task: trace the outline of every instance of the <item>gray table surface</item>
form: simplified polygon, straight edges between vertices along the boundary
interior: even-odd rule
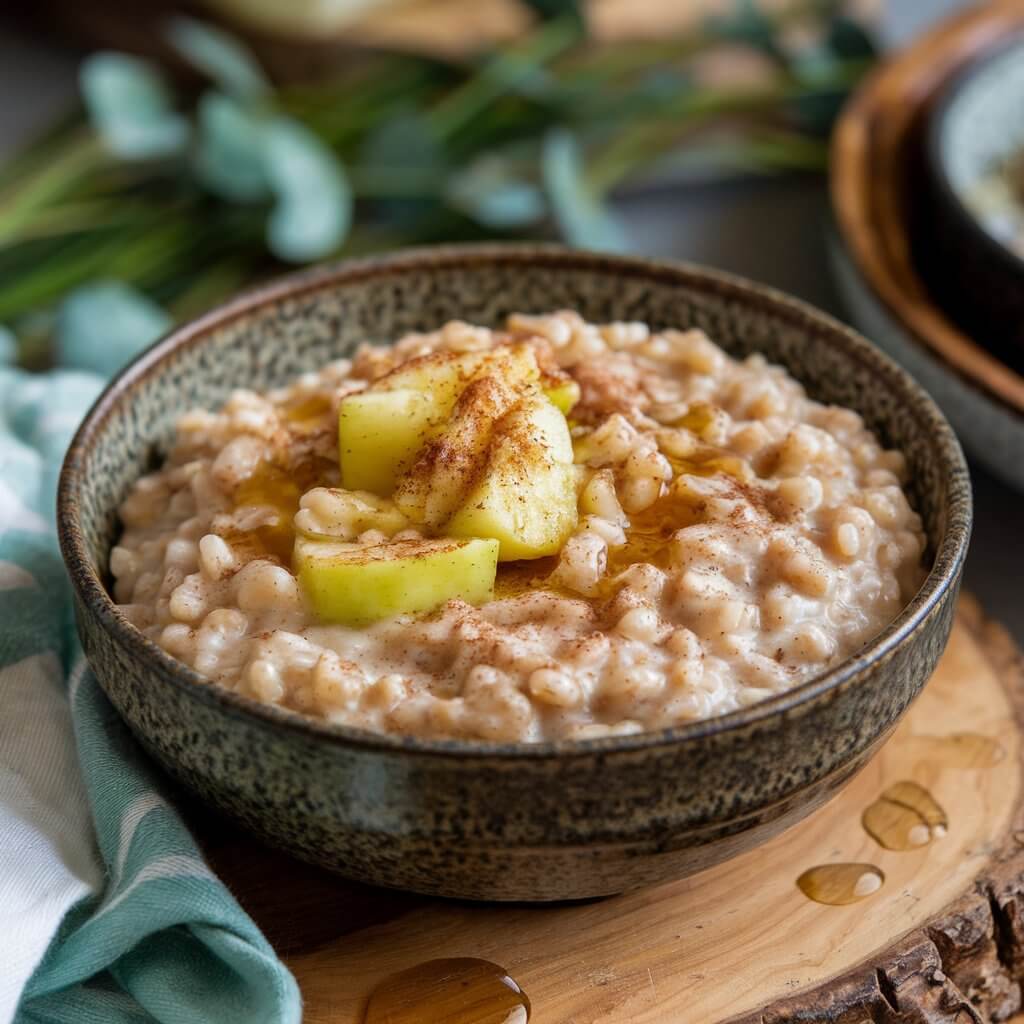
[[[806,176],[730,182],[664,190],[633,197],[619,204],[637,249],[652,255],[692,260],[732,271],[795,294],[843,319],[846,313],[830,279],[825,247],[825,229],[829,215],[825,186],[820,180]],[[1008,625],[1020,642],[1024,642],[1024,603],[1019,594],[1019,582],[1024,574],[1024,544],[1018,531],[1024,511],[1024,496],[1010,490],[977,466],[972,467],[976,504],[976,525],[966,572],[966,586],[980,597],[988,611]],[[0,28],[0,159],[66,107],[74,92],[77,55]],[[884,33],[888,45],[896,45],[942,14],[964,5],[962,0],[889,0],[885,7]]]

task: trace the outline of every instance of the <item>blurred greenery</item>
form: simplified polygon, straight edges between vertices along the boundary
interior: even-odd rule
[[[625,250],[630,236],[607,208],[612,191],[638,181],[705,168],[766,172],[822,170],[826,161],[828,132],[840,105],[876,57],[871,38],[837,0],[795,0],[769,13],[750,0],[676,38],[600,43],[588,38],[581,4],[572,0],[523,0],[537,17],[532,31],[501,49],[459,63],[406,54],[360,55],[329,79],[276,89],[244,46],[221,30],[190,19],[175,19],[167,29],[170,44],[207,84],[194,98],[178,93],[160,67],[130,55],[102,52],[85,59],[81,71],[82,107],[0,170],[0,345],[0,359],[9,358],[14,337],[21,362],[40,366],[57,355],[79,366],[124,361],[173,321],[199,312],[247,282],[286,266],[417,243],[490,237],[555,237],[588,248]],[[738,49],[750,51],[766,68],[757,81],[707,78],[706,59]]]

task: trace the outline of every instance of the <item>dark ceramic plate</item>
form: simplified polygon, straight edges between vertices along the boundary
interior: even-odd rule
[[[941,90],[928,117],[924,161],[931,204],[921,227],[932,243],[921,250],[924,264],[944,305],[985,345],[1020,371],[1024,360],[1024,258],[1005,240],[997,236],[972,207],[971,197],[983,180],[1008,160],[1024,156],[1024,36],[1019,34],[977,57]],[[1024,202],[1018,198],[1013,204],[1019,208]]]
[[[62,550],[76,590],[79,631],[101,686],[146,748],[179,780],[274,844],[358,879],[390,886],[473,899],[552,900],[608,894],[693,873],[764,841],[817,808],[865,764],[927,680],[948,638],[972,518],[969,480],[960,447],[941,413],[909,376],[855,333],[798,301],[727,275],[693,267],[523,246],[432,249],[304,273],[255,291],[172,333],[133,363],[101,396],[71,445],[60,483],[58,515]],[[494,325],[512,311],[537,312],[573,307],[591,320],[644,320],[657,327],[699,325],[734,355],[757,351],[786,366],[820,400],[851,406],[909,459],[912,500],[924,519],[934,566],[917,596],[892,625],[858,655],[787,694],[722,717],[654,733],[577,742],[507,745],[400,738],[317,723],[212,686],[143,637],[117,611],[105,589],[107,555],[118,533],[115,508],[134,480],[157,460],[179,414],[193,405],[216,406],[237,385],[267,389],[347,352],[362,338],[382,342],[456,318]]]

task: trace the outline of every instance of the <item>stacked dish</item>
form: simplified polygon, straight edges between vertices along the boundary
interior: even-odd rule
[[[876,71],[848,105],[837,126],[833,144],[831,190],[837,230],[831,249],[838,283],[856,324],[907,368],[936,398],[972,455],[1008,483],[1024,489],[1024,378],[1021,374],[1019,346],[1012,345],[1012,321],[992,311],[996,292],[1006,292],[992,270],[985,271],[980,285],[967,268],[999,265],[1019,274],[1019,287],[1024,290],[1024,263],[988,234],[969,211],[971,187],[991,171],[998,148],[1021,136],[1009,116],[1021,103],[988,104],[989,124],[979,131],[978,104],[1023,82],[1024,47],[1012,42],[1024,32],[1024,9],[1013,3],[994,3],[972,9],[938,27]],[[969,143],[975,159],[965,159]]]

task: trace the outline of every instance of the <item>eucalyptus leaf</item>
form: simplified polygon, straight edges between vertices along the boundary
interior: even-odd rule
[[[128,160],[158,158],[175,154],[183,149],[189,138],[188,121],[174,110],[172,94],[157,68],[142,59],[114,52],[100,52],[87,57],[80,70],[80,87],[85,105],[94,126],[105,144],[115,155]]]
[[[14,333],[4,325],[0,324],[0,366],[9,365],[16,362],[18,351],[18,346],[17,339]]]
[[[263,135],[267,117],[222,93],[212,92],[201,97],[197,110],[198,144],[195,159],[196,174],[203,185],[218,196],[234,202],[252,202],[265,199],[271,194],[263,164]]]
[[[542,191],[533,183],[516,176],[510,168],[508,162],[498,155],[485,155],[451,178],[446,188],[446,198],[451,205],[485,226],[501,230],[505,230],[535,223],[546,215],[546,203]]]
[[[811,86],[819,82],[825,82],[835,75],[840,67],[840,61],[831,49],[821,44],[815,44],[802,49],[790,58],[791,69],[801,82]]]
[[[108,376],[118,370],[169,329],[173,322],[169,314],[141,293],[120,281],[109,280],[94,282],[77,288],[64,299],[58,311],[56,327],[57,360],[65,366],[89,370]]]
[[[290,262],[306,262],[326,257],[339,248],[346,238],[351,223],[352,211],[351,189],[343,168],[334,154],[320,139],[301,124],[289,118],[279,116],[267,124],[262,136],[263,164],[269,185],[277,200],[267,223],[267,241],[272,252],[281,259]]]
[[[177,17],[171,20],[168,31],[169,41],[183,58],[218,84],[221,89],[239,99],[250,101],[262,99],[272,93],[272,87],[251,52],[240,42],[224,31],[199,20],[186,17]]]
[[[553,214],[563,237],[571,245],[593,249],[611,251],[627,251],[629,246],[622,226],[588,189],[583,176],[583,161],[576,139],[566,129],[554,129],[546,136],[542,151],[542,168],[544,184]]]

